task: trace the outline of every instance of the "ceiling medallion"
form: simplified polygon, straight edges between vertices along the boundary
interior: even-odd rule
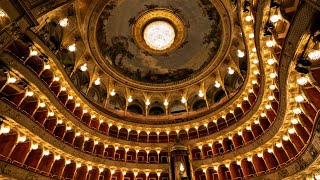
[[[167,54],[171,52],[180,47],[184,40],[186,36],[186,31],[185,26],[180,17],[172,12],[171,10],[165,9],[153,9],[142,14],[137,20],[133,27],[132,33],[136,44],[140,48],[146,51],[151,54],[161,55],[162,54]]]

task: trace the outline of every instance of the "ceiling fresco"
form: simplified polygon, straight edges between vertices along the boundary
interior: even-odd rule
[[[96,34],[97,42],[101,53],[108,65],[119,73],[134,80],[142,82],[159,84],[176,82],[194,76],[207,66],[214,58],[218,50],[221,43],[222,25],[221,19],[219,14],[215,8],[209,0],[193,1],[188,0],[152,1],[141,0],[134,3],[134,4],[129,1],[111,1],[104,9],[98,21]],[[163,54],[153,54],[139,47],[134,40],[132,33],[132,29],[137,20],[144,12],[151,11],[160,8],[167,9],[176,15],[181,18],[186,30],[186,35],[184,40],[177,49]]]

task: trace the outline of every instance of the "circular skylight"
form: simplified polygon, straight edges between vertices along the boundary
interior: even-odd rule
[[[171,24],[167,23],[169,22],[161,21],[157,21],[150,23],[145,29],[143,35],[144,35],[144,39],[147,45],[151,48],[155,50],[160,50],[158,51],[164,50],[168,48],[173,44],[175,37],[175,31]]]

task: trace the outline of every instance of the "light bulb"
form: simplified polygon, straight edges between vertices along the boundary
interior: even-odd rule
[[[53,158],[56,160],[60,160],[62,158],[60,157],[62,156],[58,155]]]
[[[61,87],[61,91],[66,91],[66,87]]]
[[[259,120],[255,120],[254,123],[255,125],[256,123],[256,125],[260,123]]]
[[[275,60],[272,58],[270,60],[269,58],[267,62],[270,66],[271,65],[275,63]]]
[[[303,111],[299,108],[296,108],[293,110],[294,114],[301,114],[302,112]]]
[[[66,160],[66,162],[65,162],[67,165],[71,163],[71,160]]]
[[[186,101],[185,97],[182,97],[181,101],[183,104],[187,102]]]
[[[266,151],[269,153],[273,153],[273,150],[274,149],[270,148]]]
[[[259,158],[263,157],[263,154],[262,153],[258,153],[257,155]]]
[[[254,33],[250,33],[249,36],[250,39],[253,39],[254,37]]]
[[[6,14],[4,10],[0,10],[0,17],[2,17],[6,16]]]
[[[276,88],[276,86],[275,85],[271,85],[269,86],[270,90],[275,90]]]
[[[133,100],[131,95],[128,99],[128,101],[130,104]]]
[[[274,100],[274,96],[268,96],[268,98],[270,101]]]
[[[84,72],[85,71],[87,71],[87,64],[86,63],[84,64],[80,67],[80,70]]]
[[[246,159],[250,162],[252,161],[252,158],[250,157]]]
[[[245,55],[245,53],[243,51],[239,50],[238,51],[238,56],[239,58],[243,58]]]
[[[94,82],[95,85],[100,85],[101,81],[100,82],[100,78],[97,78]]]
[[[288,133],[291,134],[293,134],[297,131],[293,128],[289,128],[291,129],[288,129]]]
[[[114,89],[112,89],[112,91],[110,93],[111,96],[114,96],[116,93]]]
[[[75,44],[70,45],[68,46],[68,50],[71,52],[73,52],[77,49],[76,48]]]
[[[270,17],[270,21],[274,23],[275,23],[281,19],[282,18],[278,15],[273,15]]]
[[[232,73],[233,75],[235,71],[230,67],[228,67],[228,74],[232,75]]]
[[[145,103],[147,106],[151,104],[149,99],[147,99]]]
[[[51,66],[47,64],[47,65],[44,66],[44,69],[47,70],[51,68]]]
[[[68,98],[68,100],[72,100],[73,98],[73,96],[69,95]]]
[[[221,86],[221,84],[217,81],[215,81],[215,85],[213,85],[217,88],[220,88]]]
[[[40,104],[39,102],[39,107],[43,107],[42,108],[46,106],[47,105],[43,102],[41,102]]]
[[[80,103],[76,103],[75,105],[76,107],[80,107]]]
[[[78,132],[74,135],[77,137],[81,135],[81,134],[82,133]]]
[[[66,27],[68,24],[68,18],[64,18],[59,21],[59,25],[62,27]]]
[[[267,109],[271,109],[271,105],[268,104],[264,107]]]
[[[255,52],[258,50],[256,48],[252,48],[252,51]]]
[[[204,95],[202,91],[203,90],[199,90],[199,92],[198,96],[200,97],[204,97]]]
[[[299,77],[301,78],[297,79],[297,83],[300,85],[306,85],[308,83],[308,79],[305,77]]]
[[[39,149],[37,148],[39,147],[38,144],[32,144],[31,147],[32,151],[33,150]]]
[[[7,79],[7,82],[10,83],[14,83],[18,80],[16,78],[12,77],[11,77]]]
[[[258,64],[259,62],[259,60],[258,59],[254,59],[253,62],[254,64]]]
[[[59,81],[61,79],[58,77],[54,77],[54,81]]]
[[[268,76],[273,79],[276,78],[277,74],[276,76],[276,73],[272,73]]]
[[[269,40],[266,42],[266,46],[269,47],[273,47],[275,44],[275,42],[271,40]]]
[[[248,23],[249,22],[253,19],[252,16],[249,15],[245,17],[245,19]]]
[[[167,100],[165,100],[164,103],[165,106],[168,106],[169,104]]]
[[[289,139],[290,138],[286,135],[284,135],[282,139],[285,141],[288,141]]]
[[[57,121],[57,124],[62,124],[63,122],[61,119]]]
[[[33,50],[30,52],[30,56],[37,56],[38,55],[38,51]]]
[[[311,60],[316,61],[314,60],[319,60],[320,58],[320,50],[312,50],[308,55],[308,56],[310,59]]]
[[[43,155],[46,156],[48,156],[50,153],[50,151],[46,150],[44,152],[43,150]]]
[[[31,91],[27,91],[26,93],[26,97],[27,95],[29,97],[34,95],[35,94]]]
[[[25,142],[27,138],[24,136],[22,136],[18,138],[18,142]]]
[[[291,122],[294,126],[295,125],[299,123],[298,119],[292,119]]]
[[[299,103],[305,102],[303,101],[305,100],[304,97],[302,95],[299,95],[295,97],[295,101]]]
[[[48,115],[49,116],[51,117],[54,116],[55,113],[53,112],[49,112]]]
[[[255,70],[253,71],[254,75],[258,75],[259,74],[259,70]]]

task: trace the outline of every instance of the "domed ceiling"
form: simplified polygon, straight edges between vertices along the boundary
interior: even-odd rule
[[[209,0],[193,1],[188,0],[170,1],[143,1],[130,2],[132,1],[111,1],[104,7],[98,21],[96,31],[96,39],[102,57],[106,65],[115,70],[117,73],[136,81],[147,83],[159,84],[164,83],[172,83],[194,77],[214,61],[221,61],[223,58],[215,59],[223,38],[222,31],[222,22],[219,14],[216,8]],[[174,43],[163,51],[154,50],[146,45],[143,35],[147,25],[155,21],[170,23],[174,29]]]

